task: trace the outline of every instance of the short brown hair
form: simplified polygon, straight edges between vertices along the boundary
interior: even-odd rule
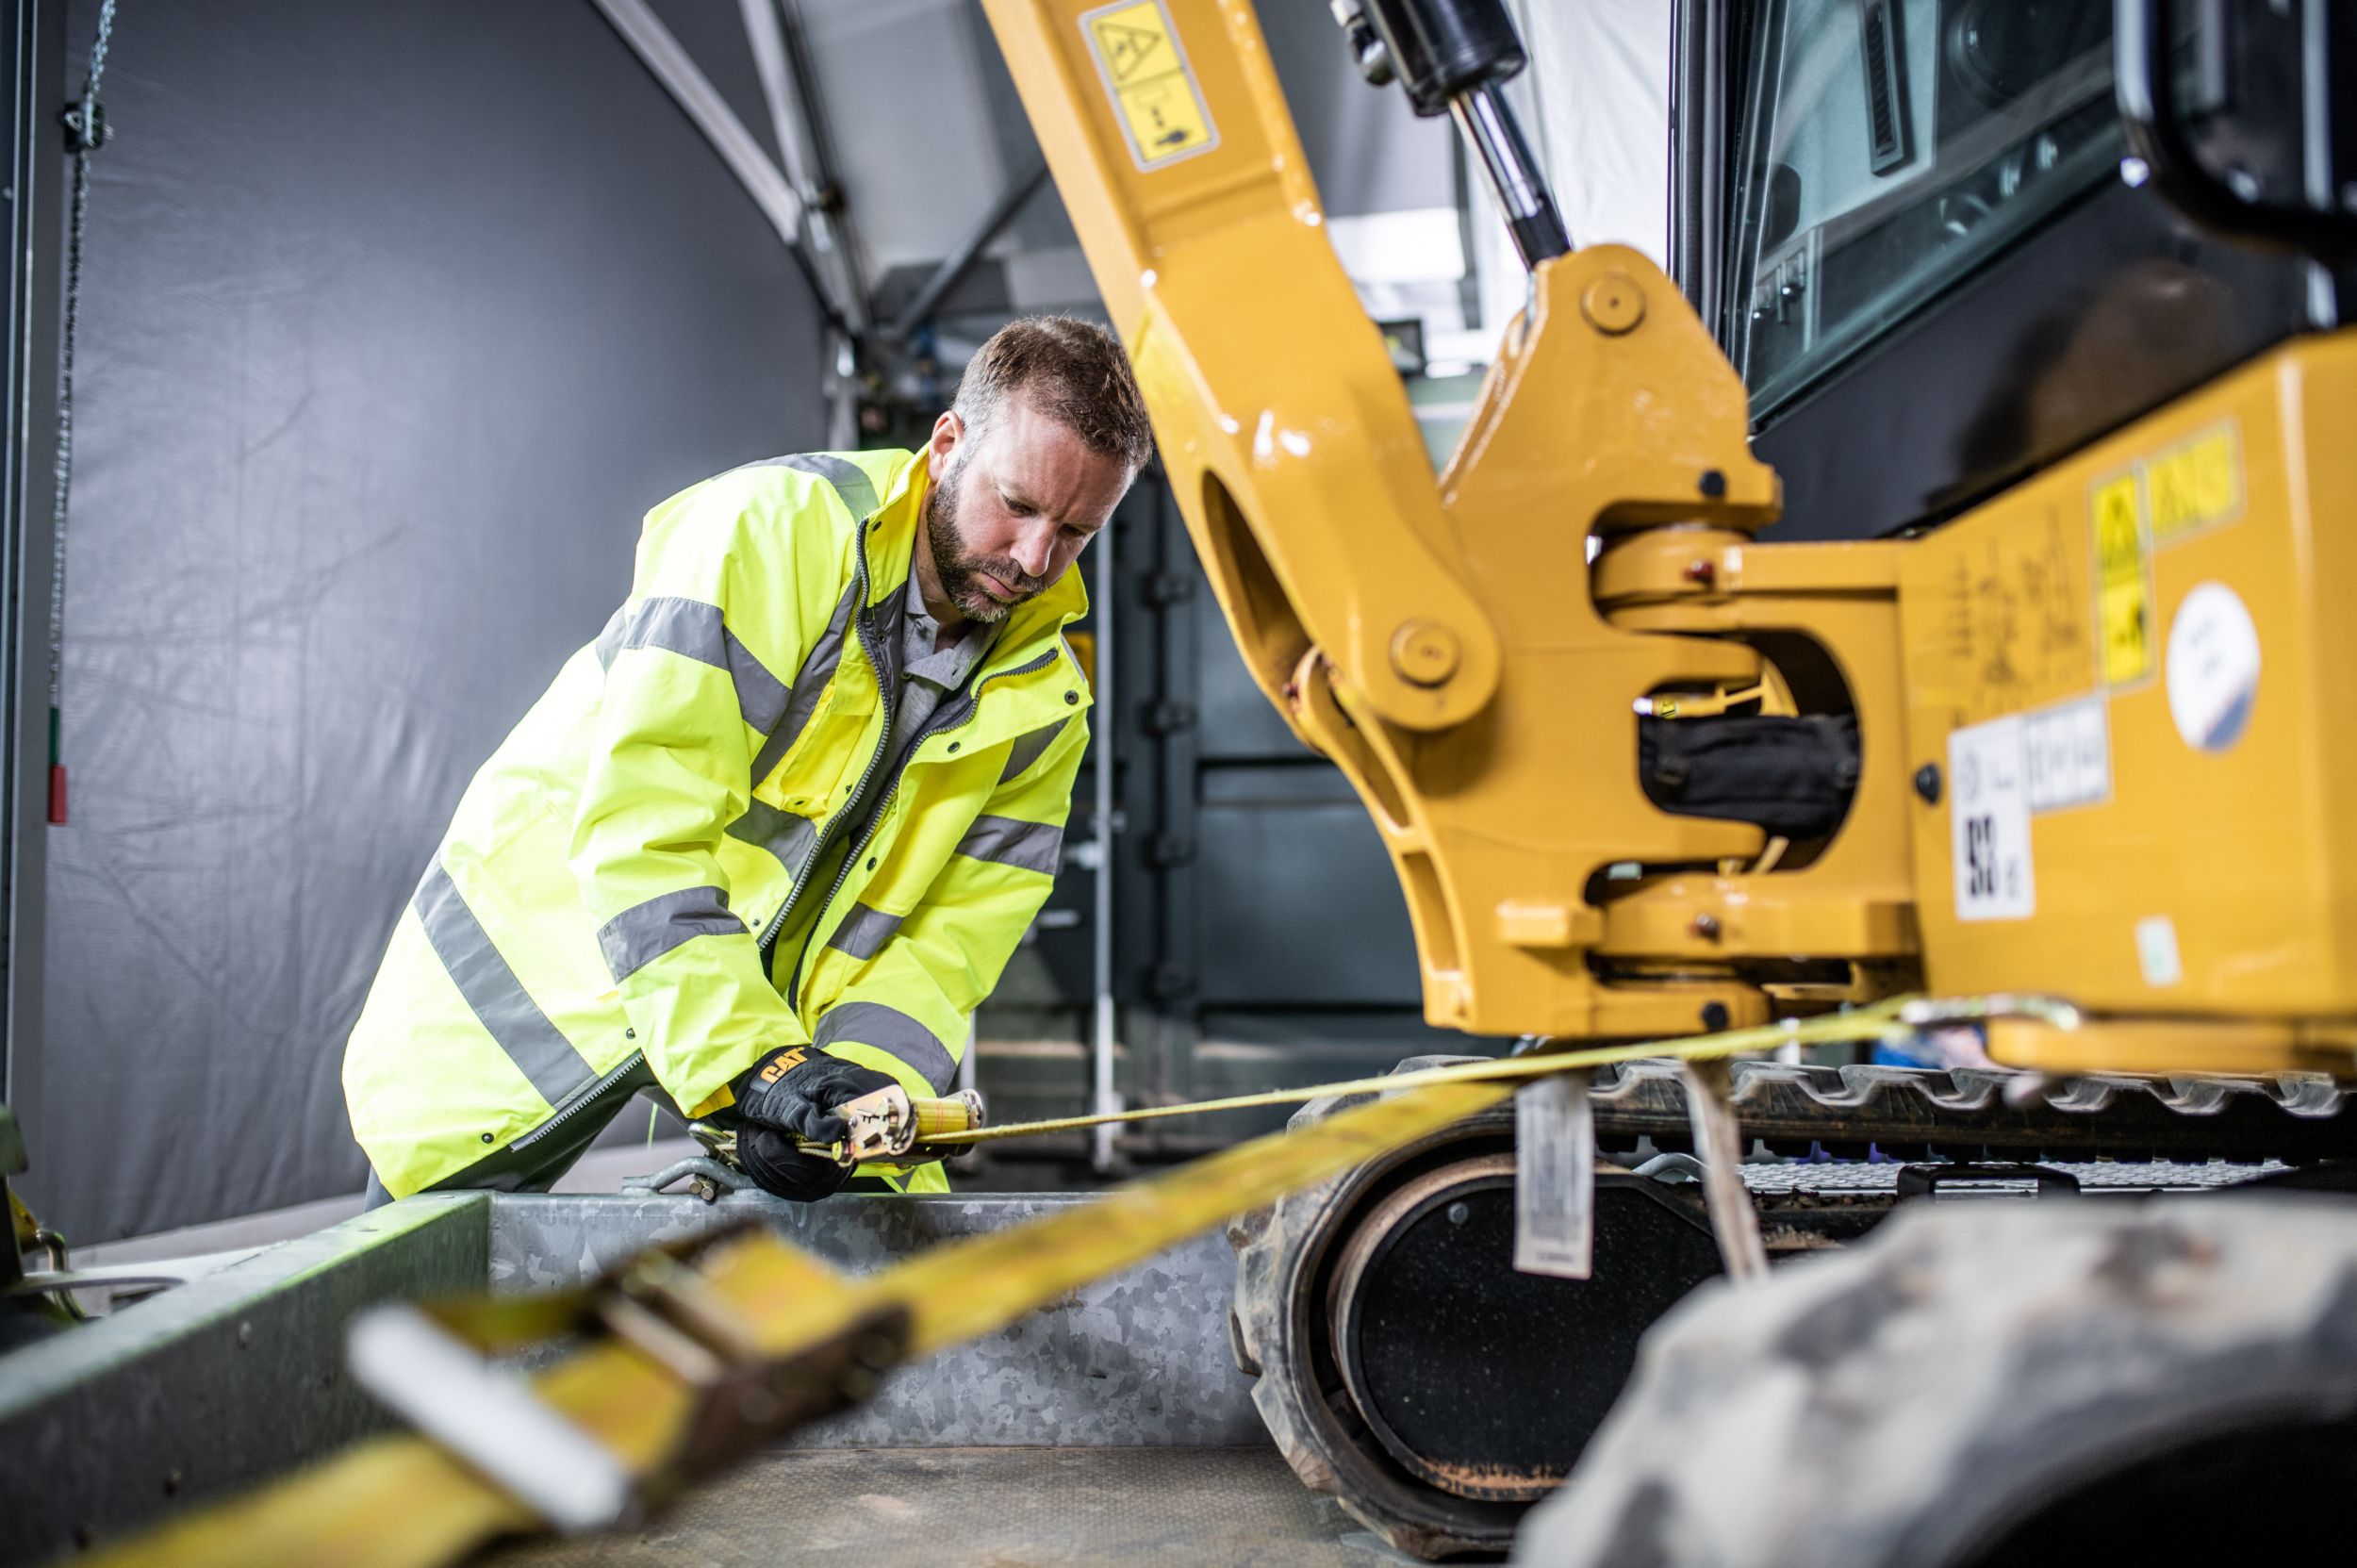
[[[1001,399],[1011,392],[1024,396],[1038,412],[1066,426],[1094,452],[1124,460],[1133,470],[1141,469],[1152,454],[1152,434],[1144,401],[1122,346],[1109,332],[1092,322],[1065,316],[1047,315],[1018,319],[995,333],[970,359],[962,376],[952,407],[969,432],[978,435],[990,421]]]

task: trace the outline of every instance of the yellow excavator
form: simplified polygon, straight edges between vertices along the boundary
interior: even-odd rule
[[[1343,0],[1334,8],[1362,69],[1460,129],[1530,275],[1529,293],[1445,470],[1430,476],[1398,378],[1320,230],[1316,194],[1251,20],[1240,5],[990,3],[990,13],[1116,326],[1137,359],[1172,487],[1247,667],[1302,739],[1340,765],[1381,832],[1413,918],[1429,1022],[1485,1034],[1620,1040],[1773,1024],[1913,991],[2014,998],[1975,1028],[2004,1080],[1952,1077],[1920,1103],[1865,1074],[1755,1074],[1734,1109],[1798,1148],[1878,1142],[1958,1156],[2134,1147],[2047,1124],[1988,1133],[1989,1095],[2028,1110],[2167,1111],[2178,1158],[2266,1156],[2219,1112],[2251,1099],[2332,1110],[2357,1064],[2357,624],[2330,607],[2350,552],[2357,339],[2336,329],[2357,223],[2357,18],[2320,0],[2257,6],[2012,0],[1689,0],[1677,8],[1672,278],[1631,248],[1572,245],[1508,102],[1523,48],[1497,0]],[[1493,1306],[1492,1342],[1374,1328],[1369,1253],[1413,1253],[1417,1218],[1497,1183],[1496,1127],[1442,1180],[1424,1147],[1245,1227],[1239,1348],[1288,1457],[1397,1543],[1430,1553],[1504,1545],[1520,1508],[1587,1461],[1523,1540],[1532,1561],[1951,1561],[2066,1528],[2065,1477],[2166,1497],[2206,1443],[2294,1466],[2348,1464],[2353,1369],[2305,1346],[2353,1326],[2357,1212],[2218,1200],[2167,1224],[2090,1204],[1988,1209],[1986,1236],[1896,1230],[1842,1296],[1819,1273],[1727,1296],[1666,1344],[1591,1447],[1596,1392],[1541,1364],[1591,1359],[1685,1289],[1679,1226],[1656,1215],[1609,1320],[1555,1316],[1499,1262],[1461,1297],[1457,1270],[1394,1259],[1394,1283],[1437,1317]],[[2314,1254],[2306,1312],[2288,1311],[2262,1246]],[[1474,1389],[1419,1384],[1433,1357],[1465,1378],[1503,1359],[1518,1371]]]
[[[1413,919],[1429,1022],[1537,1048],[1500,1063],[1429,1066],[1086,1209],[847,1282],[761,1233],[665,1251],[566,1299],[379,1317],[355,1360],[410,1368],[566,1332],[587,1348],[536,1381],[530,1422],[508,1395],[441,1393],[408,1412],[441,1443],[380,1445],[120,1560],[436,1561],[532,1523],[618,1519],[747,1444],[861,1394],[875,1376],[1242,1210],[1235,1350],[1287,1458],[1396,1544],[1428,1556],[1510,1548],[1530,1563],[1970,1565],[2248,1545],[2268,1502],[2357,1477],[2357,1223],[2341,1109],[2357,1060],[2357,622],[2330,605],[2357,553],[2357,339],[2337,326],[2357,238],[2357,16],[2324,0],[2230,6],[2204,0],[1678,0],[1671,275],[1631,247],[1573,244],[1511,108],[1524,50],[1500,0],[1336,0],[1345,46],[1372,80],[1459,126],[1529,273],[1528,291],[1451,460],[1435,475],[1396,367],[1337,261],[1282,94],[1246,0],[985,0],[988,14],[1153,416],[1167,477],[1250,672],[1302,739],[1340,766],[1379,828]],[[1609,1164],[1585,1176],[1594,1295],[1508,1267],[1518,1166],[1563,1131],[1699,1151],[1706,1204]],[[2037,1191],[2034,1202],[1914,1203],[1861,1245],[1838,1190],[1747,1195],[1730,1175],[1749,1140],[1789,1153],[1904,1155],[1901,1187],[1937,1200],[1976,1176]],[[2217,1194],[2097,1203],[2042,1160],[2152,1154],[2253,1178]],[[1721,1058],[1938,1026],[1989,1065],[1929,1073]],[[563,1464],[467,1446],[494,1412],[560,1442]],[[1433,1239],[1506,1215],[1479,1269]]]
[[[1384,835],[1415,922],[1429,1022],[1485,1034],[1633,1037],[1735,1025],[1910,987],[2050,992],[2081,1010],[2070,1025],[2019,1018],[1991,1030],[1993,1058],[2036,1070],[2254,1073],[2346,1066],[2357,1037],[2349,844],[2352,628],[2328,607],[2337,574],[2344,341],[2305,330],[2083,443],[1925,516],[1801,518],[1808,542],[1761,539],[1794,500],[1753,447],[1753,400],[1735,363],[1676,284],[1629,248],[1570,249],[1500,91],[1521,57],[1500,5],[1373,5],[1367,14],[1419,110],[1453,114],[1471,135],[1532,273],[1531,295],[1445,470],[1429,474],[1400,381],[1320,229],[1315,193],[1265,59],[1237,8],[1142,0],[1135,8],[994,5],[991,12],[1107,304],[1151,400],[1169,479],[1250,671],[1301,736],[1345,771]],[[2014,112],[1948,133],[1920,122],[1871,198],[1807,191],[1788,159],[1830,160],[1842,126],[1809,102],[1756,104],[1764,190],[1739,238],[1780,259],[1720,282],[1752,374],[1788,399],[1840,370],[1840,340],[1938,302],[1937,281],[1993,248],[1922,207],[1963,205],[1979,171],[1950,171],[1953,141],[1976,137],[1987,160],[2118,169],[2118,134],[2085,146],[2061,71],[2022,87]],[[1827,36],[1782,40],[1788,69],[1856,72],[1855,17],[1922,9],[1896,5],[1762,8],[1755,28],[1818,18]],[[1979,5],[1986,50],[2067,55],[2085,8]],[[1790,804],[1831,807],[1781,842],[1741,810],[1793,773]],[[1937,361],[1911,368],[1927,424],[1964,402]],[[2069,66],[2106,85],[2107,28]],[[2068,213],[2025,173],[2012,200]],[[2168,87],[2165,49],[2137,45],[2155,90]],[[1746,726],[1729,709],[1832,724]],[[2083,331],[2118,330],[2091,296]]]

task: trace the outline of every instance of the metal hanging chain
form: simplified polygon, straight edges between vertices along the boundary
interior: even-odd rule
[[[58,386],[53,504],[53,560],[48,655],[48,734],[50,775],[49,821],[61,826],[68,816],[60,740],[61,685],[67,565],[67,543],[73,457],[73,372],[75,352],[80,274],[85,243],[91,154],[106,142],[108,134],[100,96],[116,11],[116,0],[103,0],[83,91],[61,116],[74,159]]]

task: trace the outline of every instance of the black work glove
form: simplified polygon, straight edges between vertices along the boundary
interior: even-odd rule
[[[888,1075],[829,1055],[807,1045],[775,1051],[731,1082],[743,1125],[737,1139],[737,1162],[764,1191],[792,1201],[813,1202],[840,1190],[853,1170],[824,1154],[799,1149],[796,1139],[826,1144],[845,1137],[849,1128],[834,1107],[895,1082]]]
[[[804,1046],[777,1050],[731,1082],[739,1114],[750,1122],[816,1143],[831,1143],[847,1136],[848,1125],[833,1110],[844,1102],[895,1084],[896,1081],[886,1074],[829,1055],[816,1047]]]
[[[737,1135],[736,1161],[762,1190],[790,1201],[814,1202],[840,1190],[852,1174],[852,1169],[824,1155],[807,1152],[797,1147],[793,1134],[747,1124]]]

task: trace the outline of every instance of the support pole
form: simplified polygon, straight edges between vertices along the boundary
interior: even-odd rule
[[[1113,1114],[1123,1109],[1114,1076],[1117,1015],[1113,989],[1114,754],[1118,707],[1115,684],[1114,530],[1107,527],[1096,539],[1093,587],[1096,626],[1094,692],[1096,714],[1093,836],[1096,852],[1093,963],[1095,988],[1092,1043],[1093,1114]],[[1100,1175],[1113,1169],[1115,1128],[1101,1124],[1092,1131],[1092,1165]]]
[[[865,334],[870,324],[865,287],[832,194],[838,190],[809,91],[802,80],[775,0],[740,0],[742,17],[786,178],[800,204],[802,231],[825,301],[855,337]]]
[[[9,8],[6,45],[9,199],[0,206],[8,235],[8,353],[0,371],[7,438],[0,442],[0,1098],[11,1102],[36,1148],[50,1131],[40,1120],[42,1098],[41,1009],[50,773],[47,679],[48,586],[54,578],[54,475],[48,459],[56,445],[65,194],[65,137],[58,117],[67,102],[63,0],[17,0]]]
[[[803,215],[803,202],[684,48],[644,0],[592,0],[613,26],[714,146],[784,242],[791,247],[799,240]]]

